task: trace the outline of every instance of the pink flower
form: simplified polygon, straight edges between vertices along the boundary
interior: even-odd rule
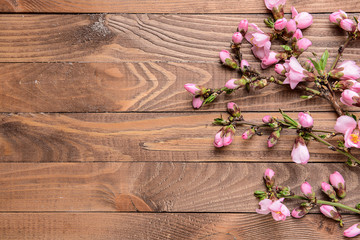
[[[330,22],[334,23],[335,24],[339,24],[341,20],[348,18],[346,12],[345,12],[341,10],[336,11],[338,12],[333,12],[329,17]]]
[[[303,36],[303,35],[301,30],[299,29],[297,29],[293,35],[292,37],[297,39],[298,40],[304,37]]]
[[[344,30],[350,32],[354,32],[356,30],[356,26],[354,22],[350,19],[344,19],[340,21],[340,27]]]
[[[262,59],[261,67],[264,69],[265,69],[278,62],[279,62],[280,59],[277,58],[277,53],[273,51],[269,51],[271,52],[266,57]]]
[[[296,30],[297,29],[295,20],[292,19],[288,21],[286,27],[286,31],[289,33],[294,33]]]
[[[185,84],[184,87],[187,91],[194,95],[197,95],[201,93],[201,87],[195,84],[189,83],[187,84]]]
[[[342,62],[338,67],[334,69],[329,73],[331,77],[336,78],[342,80],[355,80],[360,78],[360,67],[356,65],[357,64],[353,61],[348,61],[350,60]]]
[[[360,82],[359,82],[355,80],[345,80],[340,82],[342,84],[343,88],[343,89],[347,89],[353,91],[357,93],[360,93]]]
[[[238,31],[242,33],[243,34],[245,34],[248,30],[248,20],[244,19],[245,20],[241,20],[238,26]]]
[[[233,135],[235,134],[235,130],[233,126],[232,125],[225,127],[221,128],[215,136],[214,141],[214,146],[219,148],[225,146],[227,146],[231,144],[233,140]]]
[[[201,107],[204,101],[204,100],[203,96],[194,96],[193,99],[192,104],[194,106],[192,107],[196,109]]]
[[[256,57],[261,60],[268,56],[270,53],[271,42],[269,41],[262,47],[258,47],[254,45],[251,49],[253,53],[255,56]]]
[[[264,199],[259,202],[260,208],[261,209],[256,209],[256,211],[258,214],[262,214],[266,215],[266,214],[270,213],[270,209],[269,208],[273,202],[269,199]]]
[[[259,47],[264,47],[266,43],[270,41],[270,36],[262,31],[256,24],[252,23],[251,23],[248,25],[252,28],[246,33],[245,37],[251,44],[256,46]]]
[[[214,141],[214,146],[220,148],[221,146],[222,148],[224,144],[223,142],[224,130],[222,127],[217,133],[215,136]]]
[[[313,126],[313,118],[307,113],[303,112],[299,112],[298,116],[298,120],[302,127],[308,128]]]
[[[271,116],[269,115],[267,115],[263,117],[262,120],[264,123],[271,123],[273,120]]]
[[[275,174],[273,170],[268,168],[268,170],[267,168],[264,174],[264,178],[266,186],[266,187],[271,188],[272,188],[275,182],[274,174],[275,176]]]
[[[313,23],[313,19],[312,15],[307,12],[304,12],[298,13],[294,7],[292,7],[292,17],[295,21],[297,24],[297,28],[302,29],[304,29],[308,27]]]
[[[292,160],[296,163],[301,164],[306,164],[308,161],[310,157],[308,149],[305,143],[305,141],[302,137],[298,136],[295,140],[295,141],[292,152],[291,153]]]
[[[357,103],[357,99],[359,99],[359,94],[351,90],[345,90],[341,95],[340,101],[344,104],[348,106],[352,106]]]
[[[283,83],[286,84],[290,84],[291,89],[294,89],[297,85],[300,81],[301,82],[305,81],[306,75],[303,73],[307,71],[299,64],[299,63],[295,57],[291,57],[290,60],[286,60],[284,65],[286,69],[288,65],[287,73],[285,74],[286,78]]]
[[[248,62],[249,61],[243,60],[241,60],[241,69],[245,70],[245,67],[249,67],[250,66]]]
[[[332,186],[329,184],[325,182],[322,182],[321,187],[322,187],[322,191],[328,196],[330,197],[328,198],[335,199],[336,199],[336,193]]]
[[[298,14],[298,12],[294,6],[292,6],[291,9],[292,15],[292,19],[294,19]]]
[[[221,62],[224,63],[226,62],[226,59],[231,59],[230,53],[226,50],[221,50],[219,54]]]
[[[344,236],[349,237],[354,237],[360,234],[360,224],[358,223],[359,224],[355,224],[353,225],[349,228],[344,231]]]
[[[308,182],[304,182],[301,186],[301,191],[304,195],[310,199],[314,198],[315,197],[315,193],[313,192],[312,191],[312,187]]]
[[[274,25],[275,30],[279,31],[283,30],[286,26],[287,22],[286,18],[282,18],[277,20],[276,21]]]
[[[341,215],[340,215],[335,207],[328,205],[322,205],[320,208],[321,213],[325,216],[329,218],[331,218],[337,221],[341,221]]]
[[[267,9],[272,10],[274,9],[272,8],[277,8],[281,5],[284,6],[286,2],[286,0],[265,0],[265,4],[267,8]]]
[[[353,147],[360,148],[360,132],[358,127],[357,129],[357,126],[360,122],[357,124],[355,120],[352,117],[348,116],[340,116],[337,120],[334,128],[335,130],[336,131],[341,133],[344,134],[345,146],[345,147],[349,148]]]
[[[234,44],[239,44],[241,43],[243,39],[243,35],[239,32],[235,32],[232,37],[232,40]]]
[[[297,49],[301,51],[302,52],[308,49],[308,46],[309,48],[312,44],[312,43],[309,39],[305,38],[302,38],[296,42],[296,45]]]
[[[274,202],[270,205],[269,210],[270,210],[275,221],[285,221],[286,217],[290,216],[290,212],[288,208],[282,203],[283,199],[283,198]]]
[[[275,67],[275,72],[281,75],[285,76],[286,70],[284,66],[282,65],[284,64],[276,64]]]
[[[346,188],[345,181],[343,177],[339,172],[335,171],[334,173],[330,175],[330,182],[331,184],[334,188],[338,196],[338,197],[343,198],[346,196]]]

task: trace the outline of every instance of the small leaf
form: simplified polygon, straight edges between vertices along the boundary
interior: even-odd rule
[[[217,95],[218,94],[214,94],[210,95],[206,100],[205,98],[204,104],[210,103],[214,101],[216,99]]]
[[[313,97],[314,96],[309,95],[311,96],[307,95],[303,95],[299,97],[302,99],[309,99]]]
[[[357,25],[359,23],[358,18],[356,18],[355,16],[353,17]]]
[[[292,48],[290,46],[286,45],[281,45],[281,47],[286,51],[290,51],[288,52],[292,51]]]
[[[319,63],[321,70],[325,70],[325,69],[329,55],[328,50],[325,50],[325,51],[322,56],[320,60],[320,63]]]
[[[357,123],[357,117],[353,114],[351,116]]]
[[[322,71],[322,70],[319,64],[314,60],[310,58],[309,59],[313,64],[315,68],[319,74],[320,76]]]

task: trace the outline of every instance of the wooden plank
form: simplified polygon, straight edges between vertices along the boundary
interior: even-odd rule
[[[5,114],[1,115],[0,132],[0,162],[49,162],[122,161],[234,161],[241,162],[246,161],[291,162],[290,154],[296,134],[295,130],[283,130],[281,138],[276,146],[270,149],[267,148],[267,137],[271,133],[265,131],[262,137],[256,136],[252,139],[247,141],[241,139],[241,134],[245,131],[246,127],[239,127],[233,143],[226,148],[216,149],[213,145],[214,136],[220,127],[211,125],[213,119],[219,117],[219,113],[173,113],[93,114]],[[310,142],[309,147],[311,155],[310,162],[342,162],[346,160],[343,156],[328,149],[322,144],[315,142]],[[325,113],[313,114],[316,129],[332,130],[336,120],[335,114]],[[244,113],[246,120],[259,123],[266,113]],[[297,114],[293,113],[289,115],[297,119]],[[277,113],[269,113],[274,116],[281,116]],[[333,139],[331,143],[336,144],[337,139]]]
[[[71,61],[92,62],[111,62],[166,61],[187,62],[191,61],[212,62],[218,62],[218,54],[220,50],[228,48],[231,37],[241,19],[246,18],[255,23],[265,30],[263,19],[270,15],[265,14],[221,15],[201,15],[173,14],[167,15],[157,14],[81,15],[14,15],[2,14],[0,18],[0,62],[67,62]],[[328,20],[328,14],[315,14],[313,26],[304,31],[304,35],[312,41],[313,45],[309,50],[320,54],[327,48],[330,52],[330,62],[334,59],[339,46],[344,43],[346,36],[345,32],[340,30]],[[345,59],[356,59],[360,52],[360,41],[353,41],[343,55]],[[248,60],[254,60],[248,43],[244,43],[243,57]],[[303,57],[313,56],[308,51]],[[276,45],[275,50],[281,48]]]
[[[0,0],[0,12],[39,12],[86,13],[105,13],[109,12],[116,13],[266,13],[267,11],[263,0],[255,0],[250,2],[231,0],[224,1],[208,0],[193,1],[187,0],[180,1],[170,0],[139,0],[135,1],[127,0],[107,0],[109,1],[93,0],[84,1],[76,0],[18,0],[14,1],[8,0]],[[329,12],[336,11],[340,8],[346,11],[352,12],[360,7],[359,2],[355,0],[347,0],[340,2],[334,0],[320,1],[313,1],[307,0],[299,2],[295,0],[289,0],[286,4],[286,11],[293,5],[300,9],[298,10],[318,13],[319,12]]]
[[[230,239],[286,239],[290,240],[297,239],[321,239],[325,240],[334,239],[343,239],[344,228],[340,228],[336,222],[319,215],[309,215],[302,219],[288,219],[283,222],[276,222],[269,216],[263,216],[252,214],[205,214],[187,213],[165,214],[144,214],[124,213],[120,214],[108,213],[74,214],[56,213],[1,213],[0,218],[0,230],[3,239],[125,239]],[[360,221],[357,216],[344,216],[345,228]]]
[[[193,111],[191,104],[192,96],[183,89],[184,84],[191,82],[205,86],[216,88],[223,86],[227,80],[238,76],[236,72],[229,71],[217,63],[162,63],[148,62],[146,63],[0,63],[0,70],[0,112],[102,112],[125,111]],[[299,98],[304,93],[300,91],[291,91],[288,85],[283,87],[273,85],[261,90],[249,92],[241,90],[231,95],[221,96],[214,102],[201,108],[201,111],[224,111],[227,101],[234,101],[240,104],[243,111],[277,111],[280,107],[286,111],[302,110],[319,111],[332,111],[331,105],[325,100],[321,98],[314,98],[310,100],[303,100]],[[270,76],[272,71],[266,70],[264,74]],[[358,110],[355,106],[352,110]]]
[[[296,194],[301,194],[300,186],[305,180],[312,184],[314,190],[321,199],[327,199],[320,191],[322,181],[328,181],[329,175],[335,171],[342,173],[347,181],[347,197],[340,202],[353,206],[359,202],[360,180],[359,169],[349,167],[342,163],[311,163],[307,165],[298,165],[294,163],[175,163],[168,162],[142,163],[131,162],[122,163],[0,163],[0,211],[17,211],[21,212],[34,211],[91,211],[130,212],[134,211],[147,212],[254,212],[258,206],[258,202],[253,194],[255,190],[266,190],[262,179],[265,168],[272,168],[276,173],[276,181],[278,185],[289,186]],[[286,203],[289,208],[295,207],[301,201],[291,200]],[[318,212],[318,208],[311,211]]]

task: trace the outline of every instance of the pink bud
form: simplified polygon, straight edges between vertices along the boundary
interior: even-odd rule
[[[334,188],[338,196],[338,197],[343,198],[346,196],[346,188],[345,181],[343,177],[339,172],[335,171],[334,173],[330,175],[330,182],[331,184]]]
[[[336,193],[332,186],[329,184],[325,182],[322,182],[321,187],[322,187],[322,191],[328,196],[332,199],[335,200],[336,198]]]
[[[298,14],[298,12],[295,7],[292,6],[291,8],[292,16],[293,20]]]
[[[279,53],[272,51],[269,54],[269,55],[262,59],[261,67],[264,69],[265,69],[278,62],[279,62],[280,59],[277,58],[277,54]]]
[[[358,101],[355,100],[359,98],[358,92],[357,94],[356,92],[350,90],[344,90],[342,94],[341,95],[340,101],[344,104],[348,106],[351,106]]]
[[[236,103],[232,102],[229,102],[227,105],[227,110],[231,116],[235,117],[239,117],[241,116],[241,112],[239,107]]]
[[[342,80],[355,80],[360,78],[360,67],[355,63],[357,62],[346,60],[348,61],[343,61],[338,67],[329,72],[329,75],[333,78],[339,79]]]
[[[295,141],[292,152],[291,153],[292,160],[296,163],[301,164],[306,164],[308,161],[310,157],[308,149],[305,143],[305,141],[302,137],[298,136],[295,140]]]
[[[293,209],[292,214],[291,212],[292,217],[297,218],[301,218],[305,216],[311,209],[311,207],[309,206],[300,206]]]
[[[238,26],[238,31],[244,34],[248,31],[248,20],[244,19],[245,20],[241,20]]]
[[[248,61],[245,60],[241,60],[241,69],[245,69],[245,65],[247,67],[249,67],[249,65]]]
[[[224,63],[225,63],[226,59],[231,58],[230,53],[226,50],[222,50],[219,54],[221,62]]]
[[[299,112],[298,116],[298,120],[302,127],[308,128],[313,126],[313,118],[307,113],[303,112]]]
[[[354,237],[360,234],[360,224],[358,223],[359,224],[355,224],[353,225],[349,228],[344,231],[344,236],[349,237]]]
[[[233,137],[235,133],[235,130],[233,126],[231,125],[227,127],[226,127],[224,136],[223,137],[223,146],[227,146],[231,144],[233,140]]]
[[[187,91],[194,95],[196,95],[200,93],[201,89],[198,85],[189,83],[187,84],[185,84],[184,87]]]
[[[232,40],[234,44],[239,44],[241,43],[243,39],[243,35],[239,32],[235,32],[232,37]]]
[[[193,103],[192,101],[193,108],[197,109],[201,107],[204,101],[204,98],[201,96],[195,96],[197,97],[193,97]]]
[[[354,32],[356,30],[356,26],[354,22],[350,19],[344,19],[340,21],[340,27],[344,30],[350,32]]]
[[[308,27],[313,23],[313,19],[312,15],[307,12],[301,12],[301,13],[295,16],[294,19],[297,24],[297,28],[302,29],[304,29]]]
[[[312,45],[312,43],[309,39],[305,38],[303,38],[299,40],[296,43],[297,49],[301,51],[302,52],[306,50],[308,50],[306,49]]]
[[[247,129],[242,135],[242,138],[245,140],[249,139],[255,134],[255,130],[253,128],[249,128],[251,129]]]
[[[272,118],[270,115],[267,115],[263,117],[262,120],[264,123],[271,123],[273,119]]]
[[[353,91],[357,93],[360,93],[360,82],[359,82],[355,80],[347,80],[339,82],[343,85],[343,89],[347,89]]]
[[[280,19],[276,20],[276,21],[274,25],[275,30],[279,31],[283,30],[286,26],[287,22],[286,18],[284,18]]]
[[[268,168],[267,170],[266,168],[264,175],[264,179],[272,179],[274,177],[275,173],[272,169]]]
[[[304,182],[301,186],[301,190],[304,195],[310,199],[314,198],[315,197],[315,193],[312,192],[312,187],[308,182]]]
[[[304,37],[303,36],[303,35],[301,30],[299,29],[297,29],[293,35],[292,37],[297,39],[298,40]]]
[[[296,30],[297,29],[295,20],[292,19],[288,21],[286,27],[286,31],[289,33],[294,33]]]
[[[341,221],[341,215],[340,215],[335,207],[328,205],[322,205],[320,208],[321,213],[325,216],[329,218],[331,218],[337,221]]]
[[[223,138],[224,134],[224,130],[222,127],[217,133],[215,136],[214,141],[214,146],[219,148],[224,146]]]
[[[265,0],[265,4],[266,6],[269,10],[273,10],[273,8],[277,8],[281,5],[284,6],[286,2],[286,0]]]
[[[282,65],[284,64],[276,64],[275,67],[275,72],[281,75],[285,76],[286,70],[284,66]]]
[[[339,24],[341,20],[346,19],[347,17],[347,16],[346,12],[345,12],[341,10],[340,10],[336,12],[333,12],[329,17],[330,22],[331,22],[335,24]]]

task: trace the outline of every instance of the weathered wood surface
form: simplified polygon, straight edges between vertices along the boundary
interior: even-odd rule
[[[146,111],[193,111],[191,104],[192,96],[184,90],[183,85],[190,82],[213,88],[223,87],[227,80],[238,76],[238,74],[223,67],[218,63],[162,63],[149,62],[145,63],[0,63],[0,112],[81,112]],[[288,85],[283,87],[276,85],[271,85],[261,90],[248,92],[244,89],[229,95],[220,96],[215,102],[202,107],[200,111],[224,111],[224,107],[228,101],[234,101],[241,106],[242,111],[277,111],[280,107],[285,111],[302,111],[306,110],[315,111],[332,111],[331,105],[325,100],[321,98],[315,98],[308,100],[301,100],[300,96],[306,93],[299,91],[291,91]],[[266,70],[265,75],[271,75],[271,70]],[[353,111],[359,108],[352,108]]]
[[[223,14],[205,15],[183,14],[179,15],[143,14],[75,15],[11,15],[5,14],[0,16],[0,62],[116,62],[172,61],[181,62],[218,62],[218,54],[220,50],[229,48],[232,34],[236,30],[238,22],[242,19],[246,18],[257,24],[265,30],[263,19],[270,16],[266,14],[255,14],[231,15]],[[311,57],[311,50],[321,55],[328,48],[331,62],[336,55],[338,48],[346,40],[346,34],[328,20],[328,14],[316,14],[313,25],[308,29],[304,31],[304,35],[312,41],[313,45],[304,56]],[[344,59],[356,59],[360,53],[360,45],[359,40],[351,43],[344,53]],[[243,57],[248,60],[254,60],[248,43],[244,43]],[[280,49],[277,43],[275,49]]]
[[[290,219],[283,222],[274,222],[270,216],[262,216],[251,214],[210,214],[188,213],[165,214],[101,213],[58,213],[54,214],[44,213],[0,213],[0,230],[3,234],[1,239],[122,239],[126,240],[139,239],[219,239],[228,240],[239,239],[243,240],[252,239],[262,239],[266,240],[279,239],[291,240],[296,239],[315,239],[328,240],[343,239],[342,234],[343,229],[331,220],[318,215],[309,215],[302,219]],[[345,227],[355,224],[359,219],[355,216],[344,216]]]
[[[219,113],[126,113],[89,114],[5,114],[1,115],[0,130],[0,162],[47,162],[122,161],[239,161],[255,162],[259,161],[276,162],[291,162],[290,154],[296,134],[295,130],[284,130],[278,144],[271,149],[267,149],[267,137],[272,132],[264,131],[264,136],[255,136],[250,140],[242,140],[241,135],[247,127],[239,127],[233,142],[230,146],[217,150],[213,145],[214,136],[221,126],[212,126],[212,119],[219,117]],[[341,155],[328,149],[325,145],[312,141],[308,146],[311,154],[311,162],[343,162],[347,160]],[[332,130],[336,119],[335,113],[313,113],[315,129]],[[262,118],[266,113],[244,113],[245,120],[260,123]],[[268,113],[274,116],[280,117],[280,113]],[[292,117],[297,118],[297,113],[289,113]],[[331,140],[334,145],[337,139]]]
[[[105,1],[99,0],[89,0],[85,1],[75,0],[0,0],[0,12],[33,12],[37,13],[42,12],[49,13],[53,12],[72,13],[109,13],[107,12],[118,13],[266,13],[267,11],[263,0],[242,1],[232,0],[221,1],[211,0],[202,0],[198,1],[184,0],[180,1],[172,0],[109,0]],[[341,7],[338,1],[334,0],[322,0],[318,1],[304,0],[300,2],[295,0],[288,0],[286,4],[286,11],[294,4],[300,11],[306,11],[315,13],[336,11],[340,8],[345,11],[352,12],[358,10],[360,7],[359,1],[355,0],[349,0],[341,1]]]
[[[328,199],[321,192],[321,181],[329,181],[329,175],[335,171],[342,173],[347,181],[347,197],[340,202],[353,206],[359,202],[358,194],[360,190],[360,178],[357,169],[351,169],[342,163],[311,163],[307,165],[297,165],[293,163],[226,163],[222,162],[214,163],[174,163],[170,162],[140,163],[133,162],[121,163],[108,163],[0,163],[0,172],[1,191],[0,200],[0,211],[85,211],[110,211],[119,212],[123,211],[158,212],[241,212],[254,213],[258,206],[258,202],[253,194],[255,190],[266,190],[262,179],[265,168],[272,168],[276,173],[276,184],[283,186],[289,186],[296,193],[301,195],[300,186],[305,180],[312,184],[314,190],[320,199]],[[295,207],[301,201],[291,200],[285,204],[290,208]],[[319,212],[317,208],[311,212]]]

